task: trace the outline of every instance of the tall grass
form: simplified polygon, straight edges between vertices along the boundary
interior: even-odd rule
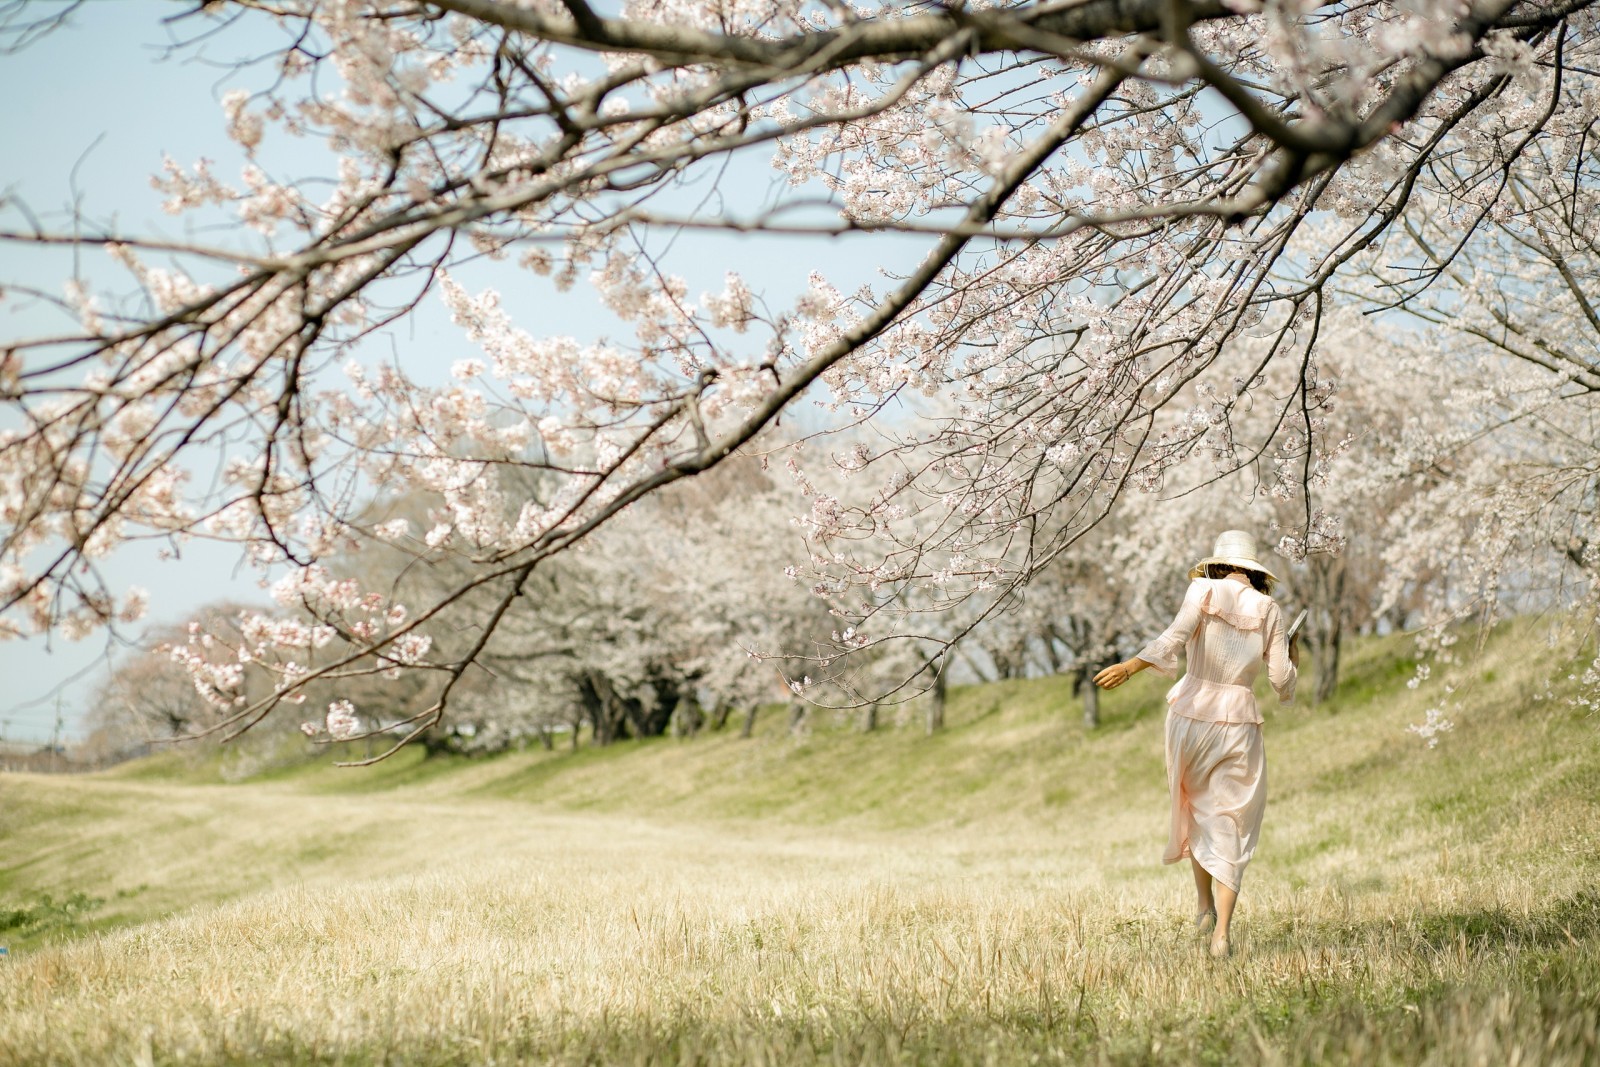
[[[953,704],[951,732],[929,743],[908,730],[863,738],[819,728],[811,736],[662,743],[570,758],[532,754],[484,764],[397,765],[370,777],[313,771],[240,787],[165,783],[144,775],[80,780],[0,779],[5,815],[0,895],[80,892],[104,905],[76,927],[42,931],[0,967],[0,1063],[1117,1063],[1580,1064],[1600,1062],[1600,788],[1596,723],[1564,706],[1525,706],[1517,695],[1540,664],[1523,635],[1511,634],[1473,668],[1454,735],[1431,753],[1402,732],[1417,706],[1392,647],[1367,646],[1355,657],[1349,698],[1329,709],[1289,711],[1268,724],[1272,798],[1261,855],[1247,877],[1232,961],[1211,962],[1190,934],[1188,873],[1157,865],[1164,828],[1156,686],[1120,697],[1103,732],[1084,738],[1048,682],[964,691]]]

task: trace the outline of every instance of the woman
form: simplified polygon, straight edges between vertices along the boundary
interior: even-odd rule
[[[1255,852],[1266,799],[1265,763],[1260,714],[1252,687],[1263,660],[1281,704],[1291,702],[1297,679],[1298,649],[1286,641],[1282,612],[1269,594],[1276,577],[1257,560],[1253,535],[1232,529],[1218,536],[1213,553],[1189,571],[1192,582],[1176,618],[1166,631],[1133,658],[1104,668],[1093,681],[1103,688],[1112,690],[1146,667],[1174,678],[1180,650],[1187,650],[1187,671],[1167,695],[1166,759],[1171,801],[1171,830],[1164,863],[1190,858],[1198,895],[1197,926],[1202,936],[1209,934],[1211,955],[1224,958],[1230,952],[1229,929],[1244,870]]]

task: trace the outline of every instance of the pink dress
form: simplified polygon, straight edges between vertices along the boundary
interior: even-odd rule
[[[1137,655],[1159,673],[1175,678],[1180,650],[1187,653],[1187,672],[1167,694],[1169,709],[1166,724],[1166,762],[1171,801],[1171,830],[1163,861],[1170,864],[1192,855],[1213,877],[1238,892],[1244,871],[1255,851],[1266,801],[1266,772],[1260,713],[1252,686],[1263,662],[1281,703],[1292,702],[1298,672],[1289,659],[1281,609],[1273,600],[1238,578],[1193,579],[1174,623]]]

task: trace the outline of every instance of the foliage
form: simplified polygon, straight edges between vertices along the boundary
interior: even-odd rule
[[[585,0],[524,4],[487,0],[222,0],[176,20],[196,49],[234,23],[269,79],[253,82],[243,62],[221,102],[240,172],[167,159],[155,182],[191,235],[224,224],[228,241],[151,239],[77,217],[48,220],[10,201],[0,240],[25,248],[96,251],[128,281],[8,279],[5,299],[60,308],[67,326],[0,347],[0,391],[11,414],[0,447],[0,598],[8,632],[85,631],[140,616],[143,594],[106,588],[92,562],[133,538],[233,541],[295,613],[241,618],[238,662],[188,661],[230,736],[313,691],[334,737],[370,730],[341,688],[390,678],[431,696],[401,740],[442,722],[546,568],[662,488],[763,448],[781,413],[814,400],[822,432],[863,431],[785,465],[806,498],[807,580],[841,622],[826,660],[910,635],[915,652],[888,687],[904,688],[1103,524],[1125,496],[1233,479],[1276,503],[1280,550],[1295,561],[1342,546],[1340,516],[1319,499],[1352,437],[1331,433],[1335,302],[1437,318],[1494,349],[1496,382],[1530,364],[1545,380],[1456,392],[1453,354],[1418,344],[1433,392],[1461,402],[1465,427],[1534,423],[1557,401],[1578,403],[1576,457],[1534,451],[1509,481],[1503,444],[1479,474],[1447,476],[1451,502],[1479,492],[1472,558],[1450,566],[1491,602],[1509,582],[1548,589],[1567,580],[1560,552],[1511,555],[1502,546],[1558,543],[1588,581],[1594,560],[1571,525],[1593,499],[1592,350],[1564,331],[1595,322],[1587,297],[1594,247],[1597,6],[1588,0],[1396,0],[1356,5],[1244,0],[1117,0],[969,8],[663,0],[598,13]],[[791,292],[764,292],[735,269],[715,292],[692,293],[706,231],[924,241],[916,264],[856,289],[815,274]],[[586,286],[618,336],[543,336],[498,292],[470,282],[485,260],[518,285]],[[421,359],[375,360],[375,344],[437,298],[480,353],[431,376]],[[400,553],[453,577],[412,600],[354,578],[360,552]],[[11,2],[0,27],[18,45],[51,29],[63,10]],[[274,153],[290,137],[325,147],[325,174],[287,174]],[[1446,501],[1386,545],[1454,543]],[[768,202],[725,174],[768,159],[788,184]],[[417,491],[436,497],[422,522],[370,509]],[[1073,654],[1093,659],[1113,634],[1075,634]],[[1406,464],[1455,447],[1436,431]],[[904,615],[932,611],[948,621],[912,626]],[[463,609],[477,620],[469,635],[448,624]],[[1560,308],[1539,303],[1559,276]]]
[[[9,907],[0,907],[0,936],[38,938],[54,933],[69,931],[81,918],[94,912],[104,904],[104,900],[75,890],[59,901],[51,893],[40,893],[30,903]]]

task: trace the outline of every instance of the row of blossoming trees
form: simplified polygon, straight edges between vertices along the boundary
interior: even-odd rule
[[[96,561],[134,540],[234,542],[279,605],[202,623],[177,647],[222,736],[237,736],[288,706],[327,734],[422,738],[519,686],[572,693],[601,730],[658,726],[690,691],[745,701],[779,667],[792,689],[868,704],[940,685],[964,648],[979,673],[1033,659],[1073,671],[1158,624],[1173,574],[1220,523],[1271,524],[1317,598],[1323,659],[1345,626],[1426,622],[1444,644],[1452,617],[1518,603],[1593,609],[1595,460],[1598,6],[1590,0],[1077,0],[940,7],[753,0],[633,0],[599,11],[584,0],[221,0],[175,20],[176,50],[249,46],[221,114],[242,161],[236,178],[203,161],[166,161],[155,183],[195,237],[159,239],[8,200],[0,239],[16,250],[76,249],[71,276],[6,279],[6,301],[60,311],[60,327],[4,340],[0,355],[0,608],[7,633],[83,633],[138,617],[141,599],[106,583]],[[686,275],[731,246],[705,234],[758,232],[780,258],[834,236],[870,260],[921,241],[918,257],[854,289],[815,274],[786,290],[730,268],[719,292],[695,293]],[[473,277],[490,262],[516,285],[587,291],[605,325],[587,337],[543,333]],[[470,358],[405,349],[406,321],[442,304],[476,350]],[[20,1],[0,6],[0,30],[14,47],[58,28],[63,8]],[[784,558],[817,603],[803,606],[765,584]],[[293,139],[322,146],[326,169],[276,150]],[[754,158],[771,161],[784,186],[740,180]],[[729,664],[731,646],[800,657]],[[746,584],[715,559],[772,565]]]

